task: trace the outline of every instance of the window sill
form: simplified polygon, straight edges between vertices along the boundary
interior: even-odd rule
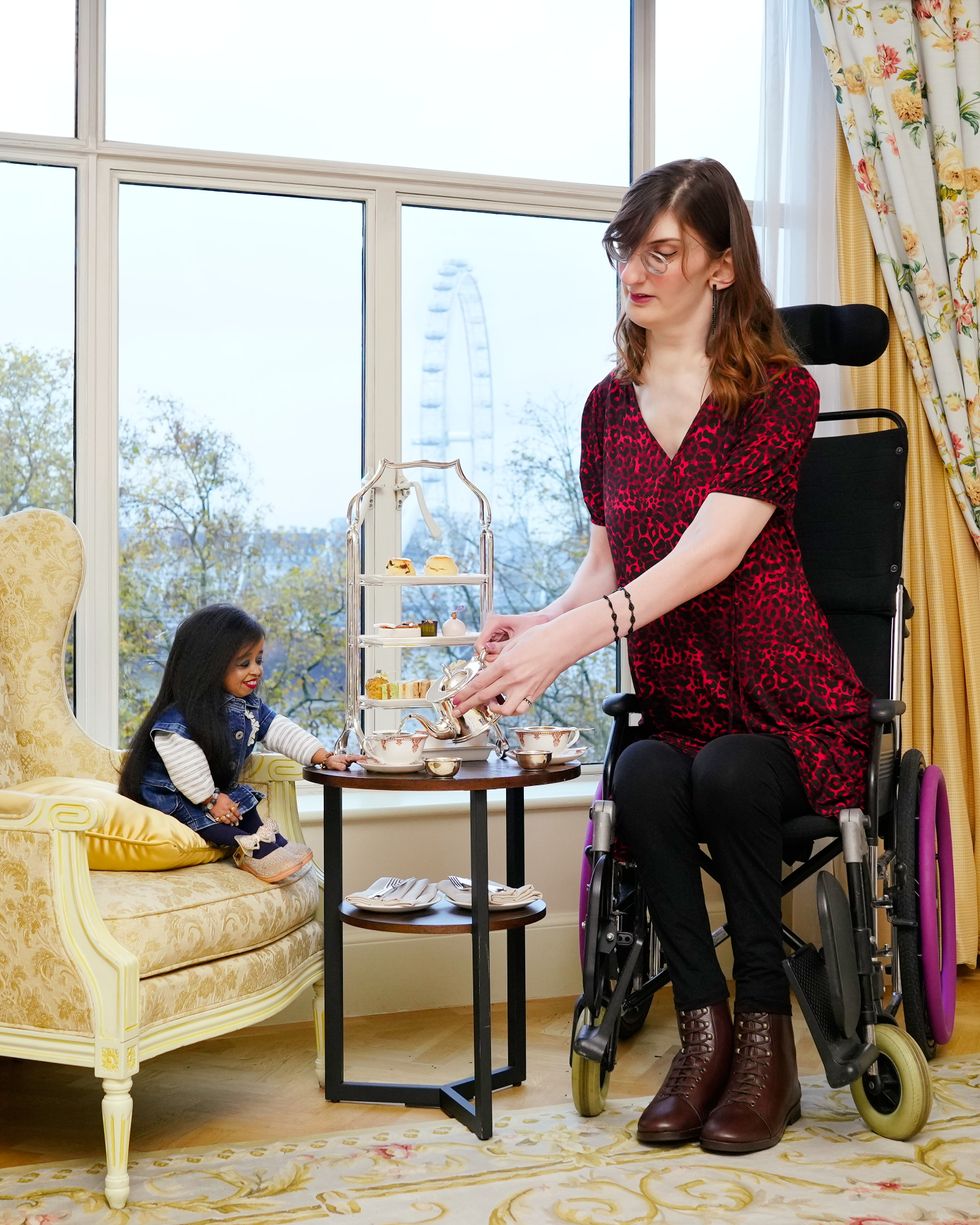
[[[469,814],[468,791],[385,792],[351,791],[344,795],[343,811],[345,819],[361,820],[419,815],[454,817]],[[525,812],[572,809],[580,812],[590,804],[600,775],[600,765],[591,765],[584,768],[578,779],[525,790]],[[323,809],[322,788],[314,784],[300,784],[296,790],[301,824],[313,824],[321,822]],[[488,792],[488,811],[492,814],[505,812],[505,792],[502,788]]]

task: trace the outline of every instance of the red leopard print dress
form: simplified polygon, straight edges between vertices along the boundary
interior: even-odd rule
[[[807,584],[792,524],[799,469],[814,427],[820,401],[817,386],[806,371],[796,366],[775,376],[768,393],[750,402],[732,422],[708,399],[701,407],[673,459],[668,457],[643,420],[632,385],[609,376],[590,393],[582,417],[581,488],[593,521],[606,529],[619,584],[627,584],[670,553],[711,491],[766,501],[777,509],[734,572],[723,582],[634,633],[628,644],[634,685],[644,707],[643,730],[692,755],[714,738],[732,732],[784,735],[794,752],[813,812],[835,817],[841,808],[863,805],[871,728],[868,712],[870,697],[835,639]]]

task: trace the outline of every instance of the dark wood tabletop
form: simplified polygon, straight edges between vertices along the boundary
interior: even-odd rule
[[[515,762],[494,756],[486,761],[464,761],[455,777],[433,777],[422,770],[400,773],[374,773],[355,763],[345,772],[305,767],[302,775],[307,781],[333,788],[400,791],[472,791],[535,786],[573,779],[580,775],[580,765],[577,761],[535,769],[524,769]]]

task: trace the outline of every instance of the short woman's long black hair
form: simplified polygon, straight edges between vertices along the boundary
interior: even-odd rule
[[[152,726],[167,707],[176,706],[186,722],[191,738],[204,752],[216,785],[222,790],[233,784],[228,728],[224,710],[226,696],[223,681],[229,667],[236,658],[265,637],[265,630],[253,617],[234,605],[219,603],[201,608],[184,619],[178,627],[166,662],[159,692],[133,738],[120,776],[119,791],[125,796],[140,802],[140,785],[154,751],[151,736]]]

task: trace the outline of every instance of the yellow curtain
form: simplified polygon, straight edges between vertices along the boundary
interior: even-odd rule
[[[904,698],[909,708],[903,723],[904,746],[917,748],[944,772],[950,799],[956,880],[957,962],[973,966],[977,963],[980,843],[977,808],[980,797],[980,554],[974,546],[952,493],[918,396],[867,225],[845,140],[838,130],[838,213],[841,302],[871,302],[889,313],[891,335],[887,352],[873,365],[852,370],[855,407],[888,407],[900,413],[908,425],[910,441],[906,518],[905,578],[915,609],[906,646]]]

